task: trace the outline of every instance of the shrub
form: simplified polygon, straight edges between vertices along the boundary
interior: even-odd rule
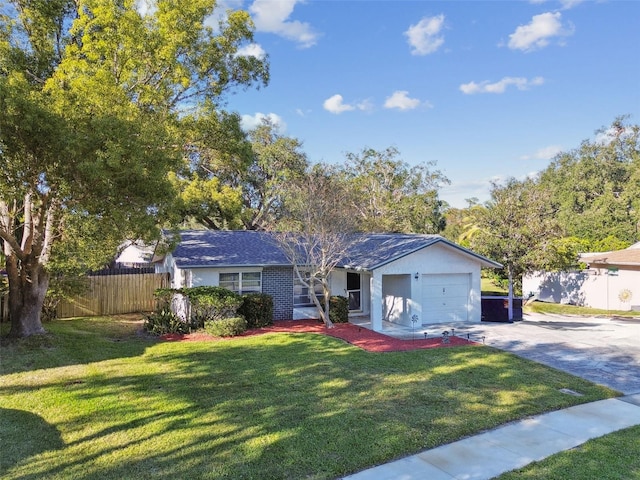
[[[145,315],[144,330],[155,335],[161,335],[173,333],[183,334],[191,332],[191,328],[189,324],[184,322],[169,309],[163,309],[148,315]]]
[[[330,296],[330,307],[329,314],[330,320],[334,323],[348,323],[348,316],[349,308],[348,299],[343,296]]]
[[[243,294],[243,301],[238,310],[238,314],[242,315],[246,320],[247,324],[247,328],[258,328],[273,324],[273,300],[270,295],[259,293]]]
[[[202,286],[183,289],[179,292],[188,297],[191,305],[191,321],[195,328],[203,328],[206,322],[219,320],[227,318],[235,317],[238,309],[242,303],[242,297],[239,295],[223,287]]]
[[[224,337],[236,336],[246,331],[247,327],[247,323],[245,319],[241,317],[233,317],[231,318],[226,318],[222,319],[205,321],[204,325],[204,329],[207,333],[215,336]]]
[[[173,296],[180,291],[175,289],[169,288],[159,288],[154,291],[154,296],[156,303],[156,311],[162,311],[160,310],[170,309]]]

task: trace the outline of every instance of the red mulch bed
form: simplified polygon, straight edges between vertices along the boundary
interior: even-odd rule
[[[442,343],[442,337],[420,338],[405,340],[395,338],[352,324],[337,324],[332,328],[326,328],[323,323],[313,320],[298,320],[296,321],[277,321],[271,326],[250,330],[239,336],[240,337],[259,335],[269,333],[317,333],[327,335],[344,340],[349,343],[370,352],[386,352],[458,346],[477,344],[475,342],[455,336],[449,336],[449,343]],[[223,338],[217,337],[202,333],[194,333],[190,334],[167,334],[160,338],[170,341],[213,341],[232,340],[239,337]]]

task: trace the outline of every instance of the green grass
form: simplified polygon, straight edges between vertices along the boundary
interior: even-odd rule
[[[492,295],[499,296],[508,294],[508,290],[497,284],[490,278],[482,277],[481,280],[481,291],[482,295]]]
[[[10,343],[3,339],[0,372],[0,436],[3,440],[0,464],[4,479],[139,479],[152,478],[229,479],[334,478],[473,434],[526,416],[617,395],[613,391],[484,345],[390,353],[368,353],[332,337],[314,334],[274,334],[215,342],[160,342],[137,333],[139,323],[104,318],[63,320],[46,325],[53,334]],[[560,392],[561,387],[584,393],[582,398]]]
[[[568,315],[591,316],[611,316],[634,317],[640,317],[640,311],[629,311],[609,310],[595,309],[587,307],[580,307],[572,305],[567,305],[535,301],[525,306],[525,312],[555,314]]]
[[[500,480],[564,480],[568,479],[627,480],[640,479],[640,426],[636,426],[607,435],[590,441],[574,449],[554,455],[542,461],[531,464],[521,469],[496,477]]]

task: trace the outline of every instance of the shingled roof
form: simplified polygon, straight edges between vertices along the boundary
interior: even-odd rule
[[[503,266],[500,264],[449,241],[439,235],[409,234],[357,234],[347,258],[339,266],[365,270],[373,270],[415,252],[436,244],[443,244],[473,257],[482,263],[484,267],[499,268]]]
[[[640,248],[632,246],[632,247],[622,250],[581,256],[582,261],[592,266],[598,265],[615,266],[640,266]]]
[[[273,266],[287,266],[291,264],[278,246],[273,234],[267,232],[239,231],[188,230],[180,232],[181,240],[172,254],[179,268]],[[340,262],[340,267],[364,270],[372,270],[429,246],[440,243],[473,257],[486,267],[501,268],[500,264],[464,248],[437,235],[399,234],[354,234],[347,258]]]
[[[283,266],[291,264],[279,247],[270,233],[264,232],[239,230],[235,231],[189,230],[180,232],[181,240],[173,253],[176,265],[181,268],[208,267],[244,266]]]

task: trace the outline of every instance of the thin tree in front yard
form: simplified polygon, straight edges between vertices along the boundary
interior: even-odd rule
[[[308,290],[310,298],[318,310],[320,318],[330,329],[333,325],[329,317],[331,292],[330,275],[339,263],[345,259],[349,248],[353,245],[357,238],[353,235],[354,223],[347,207],[349,191],[338,175],[327,166],[316,165],[305,178],[291,186],[287,203],[287,217],[278,225],[283,231],[275,232],[274,238],[291,263],[298,281]],[[316,295],[316,286],[322,287],[322,302]]]
[[[509,282],[509,318],[512,319],[512,303],[514,282],[517,290],[521,290],[521,280],[523,274],[540,268],[546,260],[552,242],[559,238],[561,231],[555,216],[554,207],[549,200],[548,192],[535,186],[533,180],[529,179],[520,182],[514,178],[508,178],[504,184],[492,183],[491,198],[483,207],[474,206],[471,210],[471,217],[467,231],[471,249],[501,262]]]

